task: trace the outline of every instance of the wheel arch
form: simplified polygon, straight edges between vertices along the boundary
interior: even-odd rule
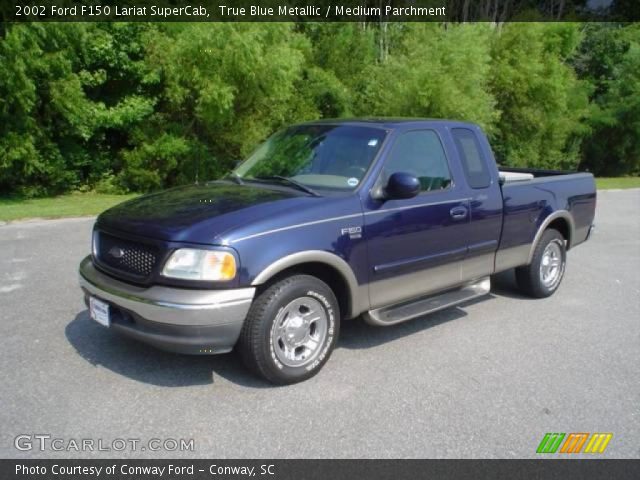
[[[564,210],[560,210],[553,213],[546,217],[538,228],[530,249],[527,263],[530,264],[532,260],[535,250],[544,232],[550,228],[556,229],[562,234],[566,241],[566,249],[569,250],[571,246],[575,229],[573,219],[568,211]]]
[[[258,286],[266,284],[276,278],[284,277],[288,274],[303,273],[315,276],[328,284],[336,296],[343,316],[349,319],[358,315],[363,311],[362,304],[363,300],[357,280],[353,271],[347,262],[340,257],[332,253],[324,251],[305,251],[295,253],[284,257],[274,262],[262,270],[252,281],[252,286]]]

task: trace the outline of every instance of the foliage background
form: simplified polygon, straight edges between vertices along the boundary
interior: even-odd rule
[[[43,196],[78,190],[94,190],[105,193],[147,191],[221,176],[272,132],[289,123],[326,117],[373,116],[445,117],[477,122],[487,130],[500,163],[506,165],[588,170],[598,175],[640,175],[640,24],[583,23],[456,23],[333,23],[54,23],[4,24],[0,30],[0,195]]]

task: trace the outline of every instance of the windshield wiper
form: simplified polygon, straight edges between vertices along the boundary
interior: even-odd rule
[[[269,176],[259,176],[255,178],[259,180],[279,180],[292,186],[311,195],[317,197],[322,196],[317,192],[311,188],[305,185],[290,178],[284,176],[276,175],[271,175]]]
[[[224,178],[229,178],[233,181],[239,185],[244,185],[244,182],[242,178],[237,173],[232,171],[233,172],[228,173]]]

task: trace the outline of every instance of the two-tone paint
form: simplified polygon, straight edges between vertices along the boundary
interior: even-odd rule
[[[249,184],[239,185],[225,181],[182,187],[132,200],[109,210],[99,217],[95,228],[158,244],[167,256],[174,249],[190,245],[208,248],[224,247],[234,252],[239,265],[237,279],[207,287],[218,289],[258,287],[285,271],[322,265],[340,279],[338,295],[344,297],[345,317],[353,317],[372,309],[443,290],[504,270],[529,263],[539,235],[551,222],[565,234],[568,247],[573,247],[587,238],[593,219],[595,207],[595,185],[591,174],[543,176],[531,180],[501,186],[499,172],[487,139],[478,126],[461,122],[413,120],[355,120],[347,123],[385,129],[387,136],[372,167],[354,192],[316,197],[284,187]],[[397,137],[408,130],[432,129],[439,137],[447,156],[452,182],[447,189],[422,193],[412,199],[381,200],[372,195],[379,187],[380,172]],[[467,183],[451,133],[451,128],[465,128],[473,131],[481,147],[483,160],[491,171],[491,183],[487,188],[473,189]],[[169,283],[156,272],[150,282]],[[176,285],[172,285],[193,288],[197,285]]]

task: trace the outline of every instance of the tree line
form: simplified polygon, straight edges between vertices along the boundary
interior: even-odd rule
[[[459,119],[479,123],[488,133],[499,162],[504,165],[591,171],[598,175],[640,175],[640,25],[616,23],[362,23],[50,23],[4,24],[0,30],[0,195],[43,196],[78,190],[106,192],[143,192],[222,176],[272,132],[290,123],[321,118],[359,116],[403,116]]]

